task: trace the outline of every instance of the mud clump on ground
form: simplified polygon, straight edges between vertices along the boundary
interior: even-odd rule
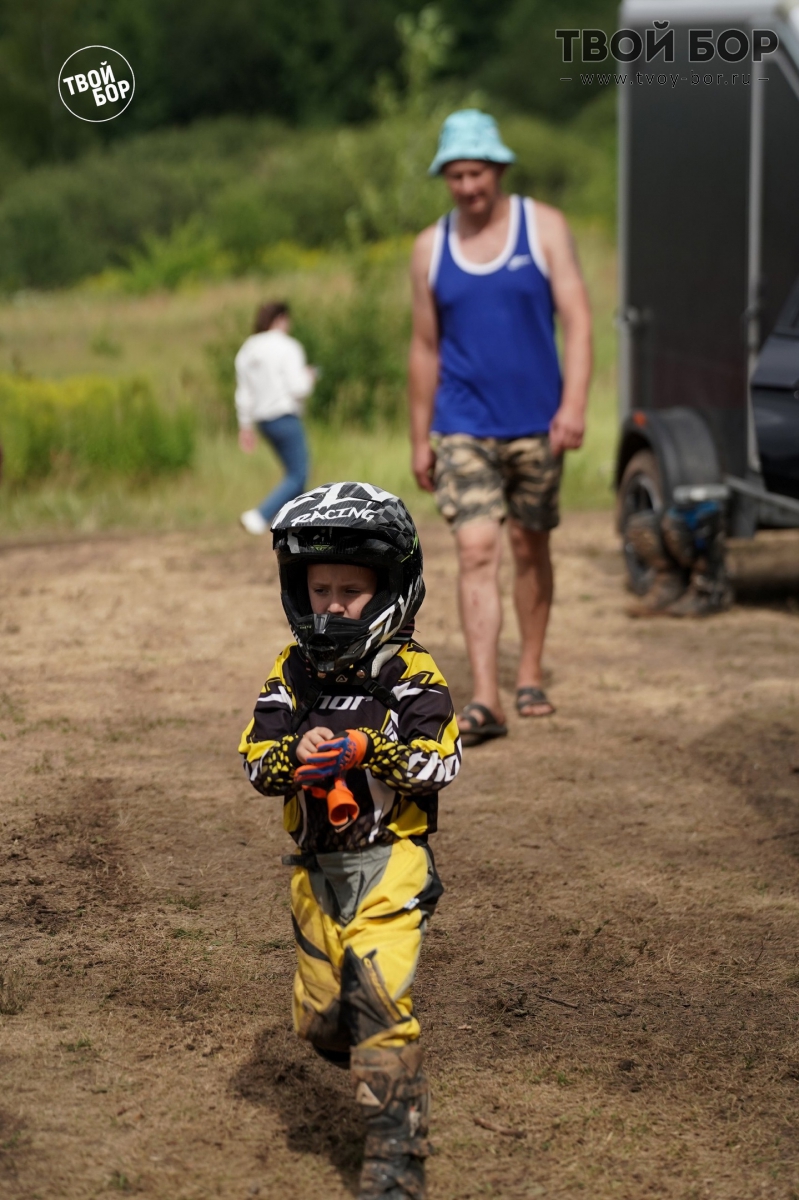
[[[416,997],[433,1088],[431,1200],[489,1197],[778,1197],[799,1196],[799,1077],[797,919],[799,915],[799,619],[787,572],[770,592],[762,553],[735,546],[733,558],[742,604],[713,620],[630,622],[610,517],[571,515],[556,534],[557,598],[547,656],[554,718],[510,721],[510,738],[466,751],[463,776],[443,794],[435,854],[446,889],[423,952]],[[280,804],[259,798],[245,783],[235,748],[265,674],[287,636],[268,547],[230,531],[0,548],[0,750],[3,800],[0,822],[0,1191],[16,1200],[93,1197],[128,1192],[156,1198],[351,1197],[358,1176],[361,1130],[346,1075],[318,1058],[289,1031],[293,956]],[[435,524],[423,530],[428,592],[418,632],[447,675],[458,703],[468,700],[468,677],[454,613],[454,563],[448,533]],[[510,712],[516,647],[510,607],[500,669]]]

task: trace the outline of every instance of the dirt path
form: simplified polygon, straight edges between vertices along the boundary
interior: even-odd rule
[[[707,623],[631,622],[624,615],[620,567],[607,515],[572,516],[557,534],[558,597],[548,654],[556,718],[513,722],[509,740],[467,752],[465,772],[444,795],[435,852],[447,889],[422,959],[417,997],[435,1095],[431,1200],[477,1197],[799,1197],[799,960],[799,618],[793,601],[743,605]],[[2,782],[0,873],[0,1193],[16,1200],[109,1196],[125,1190],[162,1200],[285,1196],[331,1200],[353,1195],[358,1135],[344,1075],[317,1060],[289,1032],[288,1005],[293,962],[279,805],[262,801],[244,782],[234,749],[262,679],[286,635],[268,551],[231,533],[86,542],[0,551],[0,751]],[[453,566],[447,534],[435,525],[425,530],[429,597],[419,631],[463,702],[468,684],[453,615]],[[511,686],[514,647],[509,623],[503,670]],[[757,556],[743,549],[736,560],[751,575]]]

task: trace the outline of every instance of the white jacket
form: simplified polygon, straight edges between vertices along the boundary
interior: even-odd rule
[[[236,356],[235,365],[237,382],[235,402],[239,428],[251,428],[256,422],[272,420],[287,414],[301,415],[302,402],[313,390],[314,378],[307,365],[306,355],[301,343],[281,330],[274,329],[250,336],[244,343]]]

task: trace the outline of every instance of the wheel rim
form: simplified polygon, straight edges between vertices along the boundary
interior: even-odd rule
[[[624,538],[623,552],[628,575],[633,591],[638,595],[644,595],[649,591],[654,581],[655,569],[642,560],[627,540],[626,532],[629,519],[637,513],[648,511],[658,512],[661,506],[659,495],[653,480],[647,474],[641,473],[633,476],[626,487],[622,505],[622,527]]]

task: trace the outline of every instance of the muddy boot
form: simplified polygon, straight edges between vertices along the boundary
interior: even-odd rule
[[[732,597],[725,562],[724,514],[720,505],[714,502],[703,502],[684,509],[672,508],[663,518],[663,539],[670,552],[681,564],[692,567],[688,590],[677,600],[668,606],[667,614],[674,617],[701,617],[724,611],[730,607]]]
[[[430,1152],[428,1137],[429,1090],[427,1080],[422,1070],[422,1049],[416,1041],[400,1049],[353,1048],[351,1056],[351,1074],[355,1090],[355,1098],[365,1119],[367,1129],[364,1160],[358,1196],[359,1200],[425,1200],[424,1160]]]
[[[732,590],[729,584],[724,565],[711,567],[706,558],[700,558],[695,565],[687,591],[674,603],[668,606],[667,615],[675,617],[703,617],[728,610],[732,602]]]
[[[681,596],[686,587],[685,573],[668,553],[662,539],[658,514],[653,511],[635,513],[626,524],[625,535],[627,544],[641,562],[652,568],[654,575],[653,582],[646,594],[627,606],[627,614],[632,617],[647,617],[661,614]]]

